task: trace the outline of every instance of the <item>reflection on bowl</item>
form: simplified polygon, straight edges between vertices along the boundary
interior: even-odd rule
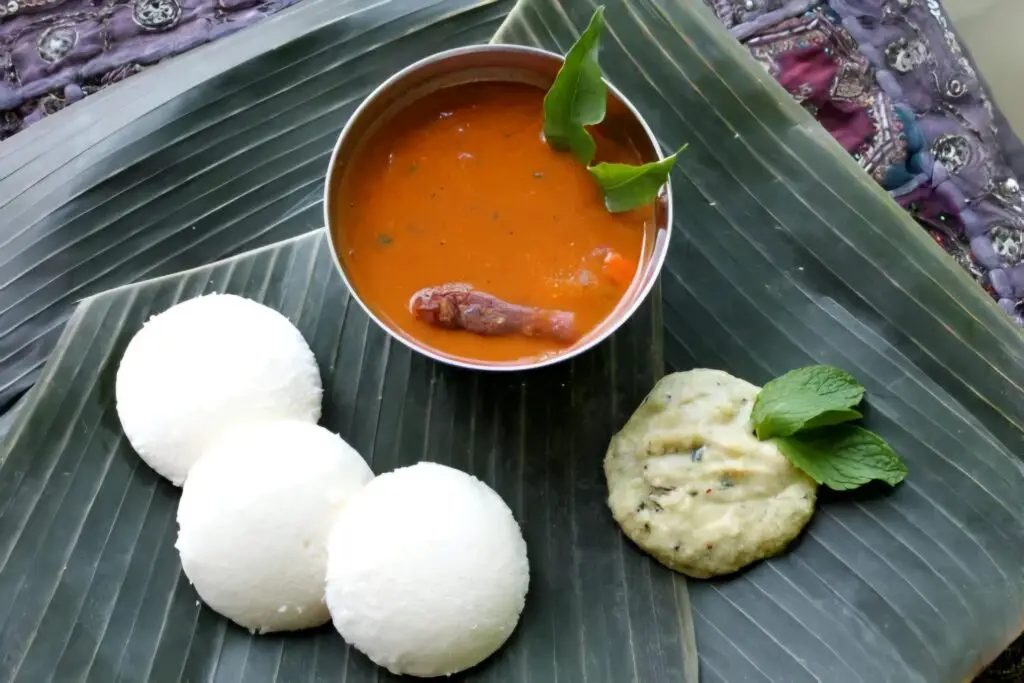
[[[564,60],[557,55],[529,47],[487,45],[442,52],[404,69],[376,89],[357,110],[340,135],[329,166],[325,194],[325,219],[337,265],[353,296],[379,325],[402,343],[431,358],[457,366],[485,370],[538,368],[575,356],[605,339],[630,317],[653,287],[667,252],[672,213],[670,188],[665,185],[654,204],[616,214],[605,209],[601,191],[585,166],[570,153],[553,150],[543,138],[543,99]],[[663,158],[653,134],[633,107],[610,85],[605,122],[590,129],[597,144],[597,161],[640,164]]]

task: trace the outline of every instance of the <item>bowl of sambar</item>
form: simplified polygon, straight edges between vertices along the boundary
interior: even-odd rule
[[[579,355],[607,338],[634,313],[653,287],[667,254],[672,216],[671,191],[667,181],[650,204],[618,212],[610,211],[585,164],[546,143],[543,122],[545,97],[564,62],[562,55],[520,46],[481,45],[441,52],[401,70],[369,95],[342,130],[330,161],[325,190],[325,222],[338,268],[352,295],[376,323],[401,343],[435,360],[464,368],[497,371],[542,367]],[[596,145],[596,160],[613,164],[647,164],[664,159],[655,137],[635,108],[607,81],[607,110],[602,122],[587,128]]]

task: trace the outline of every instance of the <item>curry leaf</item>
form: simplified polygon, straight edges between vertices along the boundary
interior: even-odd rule
[[[585,126],[598,124],[604,119],[606,111],[607,92],[598,61],[599,42],[604,26],[603,8],[598,6],[587,28],[568,52],[553,84],[544,98],[544,122],[543,131],[546,140],[554,149],[571,151],[582,163],[588,164],[593,160],[597,146]]]
[[[758,438],[762,440],[780,436],[788,436],[803,430],[832,425],[859,419],[862,415],[853,408],[860,403],[864,395],[864,387],[849,373],[839,368],[823,365],[815,365],[791,371],[767,383],[759,393],[753,407],[751,417]]]
[[[873,480],[879,480],[894,486],[904,480],[908,473],[908,468],[888,444],[879,436],[861,427],[849,425],[844,425],[809,431],[775,439],[774,442],[789,461],[819,483],[839,491],[854,489]]]
[[[638,166],[615,163],[600,163],[588,169],[601,187],[607,209],[614,213],[627,211],[652,202],[657,196],[660,189],[667,181],[678,155],[686,148],[685,144],[679,151],[662,160]]]

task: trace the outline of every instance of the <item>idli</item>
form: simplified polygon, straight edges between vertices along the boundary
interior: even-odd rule
[[[527,549],[519,527],[507,505],[490,487],[466,473],[434,463],[422,463],[379,476],[354,497],[331,533],[328,547],[327,602],[336,628],[350,644],[393,673],[425,677],[447,676],[477,665],[499,649],[514,631],[524,606],[529,580]]]
[[[374,478],[364,459],[338,436],[312,423],[292,420],[247,426],[224,435],[196,464],[184,486],[177,517],[179,526],[177,546],[184,571],[206,605],[240,625],[257,632],[288,631],[318,626],[330,619],[323,597],[327,564],[327,541],[331,527],[350,498]]]
[[[115,393],[118,416],[129,442],[149,466],[180,487],[196,460],[224,431],[242,424],[284,419],[297,419],[315,423],[320,418],[322,386],[316,359],[301,334],[287,318],[269,307],[241,297],[215,294],[186,300],[151,318],[131,339],[117,369]]]

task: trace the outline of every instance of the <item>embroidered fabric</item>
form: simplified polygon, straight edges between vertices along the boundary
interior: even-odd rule
[[[293,0],[0,0],[0,131],[2,140],[62,108],[143,69],[147,65],[180,53],[254,23],[265,16],[297,2]]]
[[[1024,203],[1015,173],[1011,169],[1003,147],[1017,154],[1021,146],[1009,130],[999,130],[996,121],[1003,122],[937,0],[704,0],[728,28],[773,75],[929,233],[1019,324],[1024,325]]]

